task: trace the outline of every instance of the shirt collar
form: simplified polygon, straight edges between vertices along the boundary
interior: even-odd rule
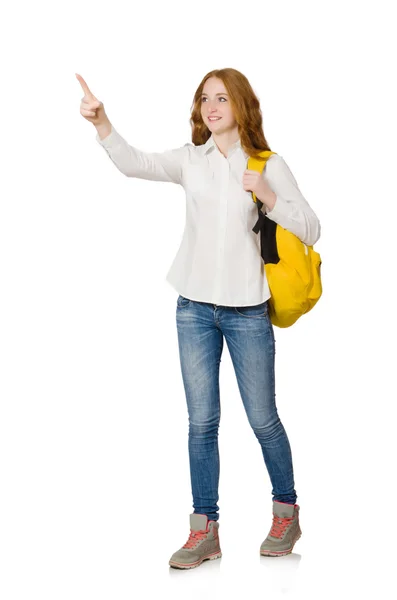
[[[215,142],[213,138],[213,134],[211,134],[211,135],[205,144],[201,146],[203,150],[203,153],[206,154],[210,151],[216,147],[216,146]],[[249,156],[242,148],[240,138],[238,140],[229,147],[229,153],[231,154],[234,149],[239,148],[240,148],[244,155],[244,156],[246,160]]]

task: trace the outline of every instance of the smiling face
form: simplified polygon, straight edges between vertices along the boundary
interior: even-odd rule
[[[237,125],[233,113],[229,96],[222,80],[215,77],[211,77],[205,82],[201,99],[201,115],[204,122],[210,131],[217,135],[222,133],[236,131]],[[213,121],[209,120],[211,116],[221,118]]]

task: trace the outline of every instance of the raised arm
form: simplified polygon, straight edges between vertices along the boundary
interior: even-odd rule
[[[182,168],[188,152],[188,144],[178,148],[154,153],[144,152],[128,144],[126,140],[115,130],[105,112],[103,103],[96,98],[83,78],[76,73],[77,78],[84,92],[84,96],[81,100],[80,113],[83,117],[94,125],[97,131],[96,139],[103,147],[114,164],[124,175],[131,177],[182,184]]]
[[[125,139],[111,126],[109,134],[101,140],[101,133],[99,130],[96,137],[98,142],[105,150],[112,161],[125,176],[157,181],[172,182],[178,184],[182,184],[182,168],[188,152],[187,144],[179,148],[167,150],[163,152],[145,152],[133,146],[129,145]]]

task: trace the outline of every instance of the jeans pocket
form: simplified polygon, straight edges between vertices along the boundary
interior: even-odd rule
[[[191,304],[191,300],[180,295],[179,294],[177,301],[177,308],[184,308],[190,305]]]
[[[266,302],[256,305],[252,306],[234,307],[236,313],[242,316],[250,318],[262,318],[267,317],[268,313],[268,301],[264,301]]]

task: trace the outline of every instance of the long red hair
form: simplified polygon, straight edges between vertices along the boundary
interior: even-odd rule
[[[201,116],[201,99],[205,82],[211,77],[216,77],[223,81],[230,100],[242,147],[248,155],[258,157],[258,153],[264,150],[271,150],[263,132],[262,123],[262,114],[259,101],[248,80],[241,72],[232,68],[225,68],[211,71],[205,75],[194,94],[190,122],[192,129],[192,142],[196,145],[202,145],[210,138],[211,132],[205,124]]]

